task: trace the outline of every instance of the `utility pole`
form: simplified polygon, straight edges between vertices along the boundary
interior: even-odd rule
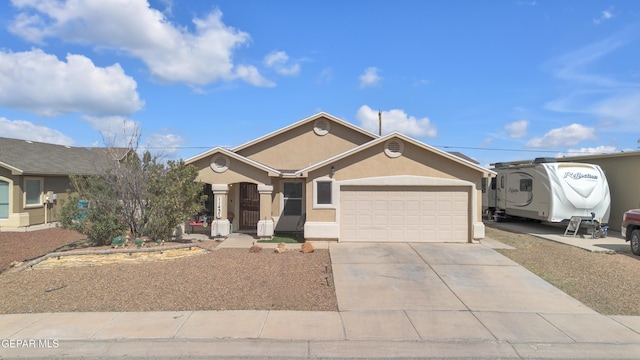
[[[382,114],[380,110],[379,111],[378,115],[379,119],[379,135],[382,136]]]

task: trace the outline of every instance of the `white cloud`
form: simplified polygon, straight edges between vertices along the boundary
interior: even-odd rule
[[[361,88],[374,86],[380,83],[382,77],[378,75],[379,68],[373,67],[369,67],[365,69],[363,74],[359,76],[360,86]]]
[[[595,133],[595,128],[582,126],[584,125],[574,123],[568,126],[559,128],[553,129],[548,132],[541,138],[534,138],[526,143],[526,147],[541,148],[560,148],[569,146],[573,146],[585,140],[593,140],[596,138]]]
[[[43,116],[55,116],[63,113],[80,112],[98,115],[107,114],[129,114],[139,110],[144,104],[136,90],[137,84],[133,78],[127,76],[118,63],[107,67],[96,67],[91,60],[81,55],[68,54],[65,62],[59,60],[56,56],[44,53],[41,49],[34,49],[28,52],[10,53],[0,51],[0,105],[31,111]]]
[[[579,156],[583,155],[602,154],[611,153],[616,152],[616,147],[612,146],[605,146],[601,146],[590,148],[570,149],[565,152],[561,152],[555,155],[557,158],[564,157]]]
[[[49,37],[60,37],[67,41],[123,51],[142,60],[147,66],[152,74],[166,82],[182,82],[192,85],[204,85],[220,81],[228,81],[241,79],[257,86],[274,86],[271,82],[261,77],[257,69],[252,65],[241,64],[237,65],[233,63],[233,52],[239,47],[247,44],[250,40],[250,35],[222,23],[222,11],[215,10],[203,17],[193,19],[194,29],[172,24],[162,12],[151,8],[147,0],[118,0],[108,1],[98,0],[76,1],[42,0],[13,0],[13,5],[23,12],[18,14],[10,26],[10,31],[30,41],[38,43]]]
[[[527,120],[521,120],[505,125],[505,130],[510,138],[521,138],[526,136],[529,123]]]
[[[102,117],[86,116],[82,118],[91,124],[91,126],[101,134],[103,141],[102,146],[121,147],[138,147],[138,143],[140,135],[140,128],[139,123],[122,116],[106,116]]]
[[[609,9],[601,11],[601,13],[599,17],[595,19],[593,19],[593,21],[595,24],[599,24],[605,21],[612,19],[614,16],[613,12],[613,8],[609,8]]]
[[[69,137],[56,130],[40,125],[34,124],[28,121],[20,120],[10,120],[0,116],[0,133],[2,137],[20,139],[62,145],[73,145],[74,141]]]
[[[285,76],[294,76],[299,74],[301,69],[298,63],[289,64],[289,56],[283,51],[274,51],[265,56],[263,61],[266,67],[275,69],[278,74]]]
[[[407,115],[403,110],[397,109],[393,109],[388,111],[382,111],[382,129],[383,135],[396,131],[409,136],[416,137],[436,137],[437,131],[428,118],[424,118],[418,119],[412,116]],[[356,118],[360,123],[361,127],[369,131],[377,134],[379,131],[379,124],[378,111],[375,111],[366,105],[362,105],[358,110],[356,114]]]
[[[186,142],[186,139],[180,136],[173,134],[167,134],[157,133],[150,136],[146,137],[146,142],[145,149],[149,151],[152,154],[157,156],[162,157],[174,158],[178,152],[178,147]]]

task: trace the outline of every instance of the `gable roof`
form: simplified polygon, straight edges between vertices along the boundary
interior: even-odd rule
[[[325,118],[342,125],[350,129],[374,139],[378,138],[380,136],[365,130],[346,121],[333,116],[324,112],[320,112],[316,114],[268,134],[243,144],[231,149],[231,151],[236,152],[240,151],[260,142],[267,140],[290,130],[321,118]]]
[[[99,174],[114,161],[121,160],[131,150],[120,148],[113,149],[101,148],[82,148],[24,140],[0,137],[0,166],[7,168],[15,175],[62,175],[77,174],[86,175]]]
[[[272,168],[259,162],[255,161],[251,159],[235,153],[229,150],[222,147],[216,147],[204,153],[195,156],[186,160],[185,163],[190,164],[194,162],[217,153],[220,153],[229,157],[247,164],[258,169],[260,169],[266,172],[271,176],[280,176],[282,175],[281,171]]]
[[[369,148],[385,142],[392,138],[397,138],[432,152],[485,174],[494,174],[494,172],[468,160],[450,153],[443,151],[397,132],[394,132],[344,152],[343,153],[327,159],[296,172],[296,175],[303,176],[312,171],[335,161],[345,158]]]

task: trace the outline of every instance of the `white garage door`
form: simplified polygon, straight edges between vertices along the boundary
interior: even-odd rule
[[[468,222],[468,193],[465,188],[447,187],[408,187],[386,186],[374,187],[370,186],[352,187],[344,186],[341,190],[341,241],[382,242],[467,242],[469,237]]]

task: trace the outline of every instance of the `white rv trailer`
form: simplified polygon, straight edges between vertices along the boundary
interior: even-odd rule
[[[516,163],[499,163],[495,165],[496,176],[483,180],[483,210],[491,217],[513,216],[549,222],[559,222],[568,221],[574,216],[591,219],[594,212],[595,219],[603,223],[608,223],[610,212],[610,195],[608,183],[604,173],[598,165],[581,163],[549,162],[554,160],[539,158],[528,164]]]

